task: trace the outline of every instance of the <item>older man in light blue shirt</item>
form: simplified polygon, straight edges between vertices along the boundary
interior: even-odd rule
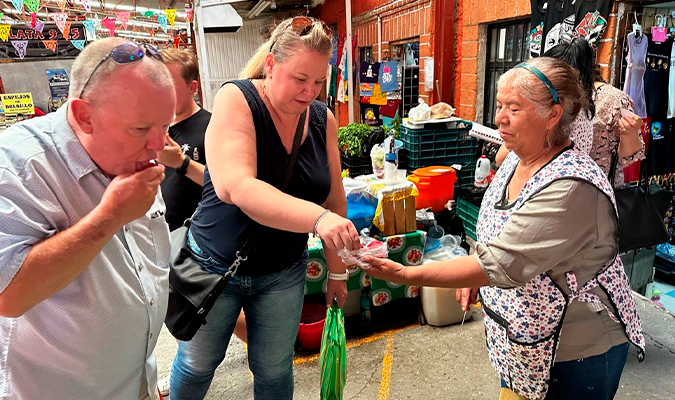
[[[158,187],[164,176],[164,167],[151,163],[163,147],[168,126],[173,118],[175,98],[171,75],[154,50],[119,39],[106,39],[91,43],[80,55],[73,65],[70,101],[55,113],[18,124],[0,134],[0,341],[0,399],[158,399],[156,369],[153,351],[166,312],[170,242],[164,215],[165,209]]]

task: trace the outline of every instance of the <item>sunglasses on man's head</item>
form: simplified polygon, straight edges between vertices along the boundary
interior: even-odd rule
[[[311,32],[315,22],[319,22],[322,28],[327,35],[331,37],[332,33],[328,27],[323,21],[308,17],[304,16],[299,16],[292,19],[290,23],[271,45],[269,50],[271,53],[274,46],[278,40],[284,33],[289,27],[299,36],[304,36]]]
[[[164,62],[159,50],[153,46],[148,44],[144,44],[140,45],[133,42],[126,42],[117,46],[116,46],[104,57],[101,60],[93,70],[83,87],[78,97],[81,98],[87,86],[97,70],[103,63],[109,59],[111,59],[118,64],[128,64],[142,59],[146,54],[157,61]]]

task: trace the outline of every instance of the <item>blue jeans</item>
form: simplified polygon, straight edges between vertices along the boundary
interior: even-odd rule
[[[551,373],[549,389],[546,396],[546,400],[580,399],[587,400],[610,400],[614,398],[627,357],[629,342],[610,348],[606,353],[582,359],[554,363]],[[502,379],[502,387],[507,387],[505,383]]]
[[[293,355],[304,295],[307,253],[293,266],[280,272],[255,278],[237,275],[231,278],[206,319],[205,323],[190,342],[179,341],[178,350],[172,367],[170,383],[170,395],[172,400],[203,399],[208,391],[216,369],[224,358],[238,316],[242,307],[246,316],[249,367],[254,377],[254,396],[256,400],[273,399],[293,399]],[[188,245],[200,263],[208,270],[223,266],[202,252],[189,234]]]

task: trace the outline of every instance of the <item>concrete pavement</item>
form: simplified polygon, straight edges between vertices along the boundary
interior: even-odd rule
[[[363,328],[358,320],[351,317],[346,320],[348,345],[347,354],[347,381],[343,399],[389,400],[408,399],[499,399],[498,379],[489,362],[485,345],[484,331],[480,311],[474,310],[472,320],[466,322],[461,329],[459,324],[445,327],[420,326],[417,320],[417,300],[401,299],[381,307],[373,307],[373,322],[370,327]],[[675,399],[675,315],[659,308],[642,296],[635,295],[642,318],[647,346],[645,362],[638,363],[635,350],[631,348],[616,398],[620,400],[646,400]],[[225,360],[217,371],[207,399],[231,399],[244,400],[253,399],[253,380],[247,366],[245,349],[241,341],[233,337]],[[299,350],[295,359],[295,400],[319,399],[319,381],[318,354]],[[156,351],[160,377],[168,373],[177,344],[165,329],[160,336]]]

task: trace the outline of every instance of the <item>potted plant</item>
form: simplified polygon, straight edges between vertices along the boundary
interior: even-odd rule
[[[338,129],[338,143],[341,155],[342,168],[349,170],[349,176],[353,177],[359,175],[372,173],[372,168],[370,158],[365,149],[367,140],[373,127],[365,124],[351,123]]]
[[[341,153],[350,156],[362,156],[364,151],[364,144],[372,129],[369,125],[357,123],[351,123],[338,129],[338,142]]]

